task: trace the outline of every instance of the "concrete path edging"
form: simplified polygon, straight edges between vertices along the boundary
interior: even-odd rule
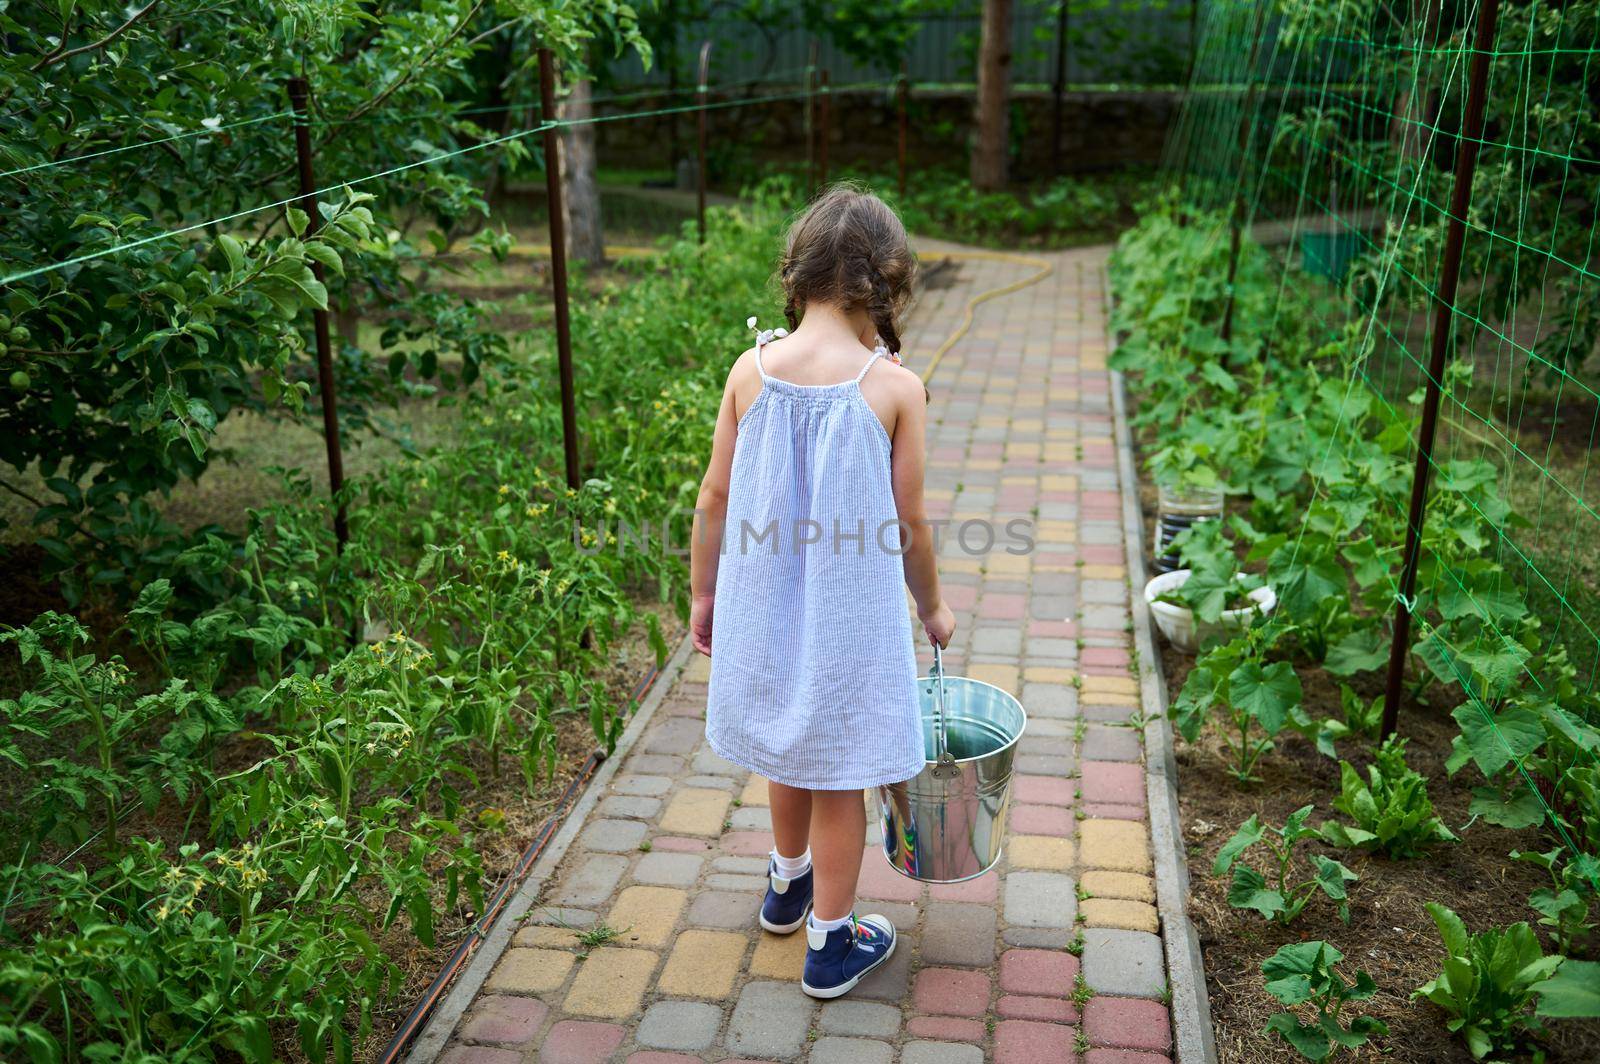
[[[1112,397],[1119,470],[1124,483],[1123,502],[1131,612],[1133,620],[1146,745],[1147,793],[1157,898],[1166,953],[1176,1064],[1216,1064],[1217,1057],[1202,958],[1197,933],[1187,914],[1189,882],[1177,794],[1177,776],[1172,728],[1167,717],[1168,694],[1152,630],[1150,612],[1143,593],[1147,577],[1143,557],[1144,534],[1124,375],[1112,369]],[[1107,287],[1108,323],[1112,301]]]
[[[567,852],[628,753],[643,734],[695,651],[687,634],[653,681],[650,691],[630,720],[611,755],[602,762],[566,815],[563,822],[482,943],[434,1011],[405,1058],[408,1064],[431,1064],[443,1053],[453,1032],[511,942],[522,918],[529,912],[547,882],[551,880]]]

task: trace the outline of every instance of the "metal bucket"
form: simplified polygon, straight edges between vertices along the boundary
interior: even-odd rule
[[[1017,699],[994,685],[963,677],[944,677],[940,648],[935,644],[932,675],[918,679],[927,763],[916,778],[878,787],[884,852],[891,867],[910,878],[931,883],[953,883],[981,876],[999,860],[1008,805],[1014,752],[1026,724],[1026,714]]]

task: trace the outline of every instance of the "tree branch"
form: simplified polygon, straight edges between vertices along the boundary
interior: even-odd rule
[[[55,51],[44,56],[30,68],[30,72],[35,72],[85,53],[102,49],[110,44],[156,7],[160,0],[151,0],[144,7],[135,12],[122,24],[101,39],[69,50],[62,50],[66,40],[66,30],[64,26],[61,44]]]

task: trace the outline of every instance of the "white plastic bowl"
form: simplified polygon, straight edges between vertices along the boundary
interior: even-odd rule
[[[1267,585],[1247,593],[1254,606],[1224,611],[1217,622],[1197,624],[1191,610],[1169,603],[1158,601],[1159,597],[1182,586],[1191,574],[1191,570],[1180,569],[1153,578],[1146,585],[1144,596],[1158,628],[1175,648],[1185,653],[1196,653],[1201,643],[1215,636],[1228,635],[1241,630],[1250,623],[1250,615],[1259,610],[1263,615],[1272,613],[1277,602],[1275,593]]]

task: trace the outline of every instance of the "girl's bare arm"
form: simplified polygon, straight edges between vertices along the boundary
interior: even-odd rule
[[[910,543],[903,556],[905,580],[917,605],[918,615],[930,638],[946,646],[954,629],[954,617],[943,601],[939,583],[933,529],[927,520],[924,498],[926,411],[926,394],[919,378],[909,370],[895,375],[896,414],[892,439],[892,479],[897,511],[904,531],[909,531]]]
[[[747,360],[741,359],[730,373],[716,422],[710,460],[699,490],[694,518],[691,545],[691,638],[696,651],[709,656],[711,651],[714,596],[727,504],[732,461],[739,417],[736,393]]]

